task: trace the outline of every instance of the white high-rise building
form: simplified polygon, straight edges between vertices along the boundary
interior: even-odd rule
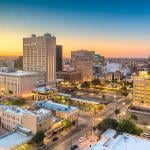
[[[27,38],[23,38],[23,70],[28,71],[34,71],[41,72],[45,72],[46,82],[47,83],[49,83],[55,80],[56,76],[56,37],[52,36],[50,35],[52,34],[44,34],[43,36],[39,36],[33,35],[32,36]]]

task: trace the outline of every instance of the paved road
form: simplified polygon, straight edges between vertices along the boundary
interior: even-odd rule
[[[79,145],[78,141],[80,137],[85,136],[86,133],[90,131],[91,131],[91,117],[94,118],[94,124],[96,124],[101,120],[107,117],[111,117],[114,116],[114,112],[116,108],[116,104],[118,109],[124,109],[122,108],[127,107],[130,102],[130,101],[127,100],[127,98],[122,98],[119,100],[116,101],[118,102],[114,102],[110,104],[109,104],[97,115],[93,117],[86,113],[80,113],[79,121],[80,123],[79,127],[74,129],[67,134],[67,135],[60,137],[59,136],[59,140],[54,143],[50,144],[48,147],[49,150],[70,150],[71,145],[77,144]],[[84,150],[89,150],[89,148],[88,148]]]
[[[60,139],[54,143],[50,144],[49,143],[48,149],[51,150],[67,150],[67,147],[72,143],[77,140],[79,136],[80,139],[80,135],[81,136],[90,129],[85,125],[80,125],[80,126],[76,128],[71,131],[66,135],[62,137],[57,137]]]

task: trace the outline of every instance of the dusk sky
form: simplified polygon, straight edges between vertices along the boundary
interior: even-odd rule
[[[57,44],[63,45],[64,49],[64,56],[69,56],[71,51],[81,49],[94,50],[98,53],[107,57],[148,57],[150,54],[150,0],[0,0],[0,55],[22,55],[22,38],[30,36],[33,33],[39,35],[41,35],[48,32],[55,35],[57,39]]]

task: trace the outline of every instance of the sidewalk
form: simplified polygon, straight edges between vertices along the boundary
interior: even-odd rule
[[[79,150],[90,150],[91,149],[90,144],[91,146],[94,145],[97,141],[97,137],[96,136],[92,138],[94,139],[91,141],[92,137],[91,136],[87,136],[89,137],[86,137],[86,140],[79,144]]]

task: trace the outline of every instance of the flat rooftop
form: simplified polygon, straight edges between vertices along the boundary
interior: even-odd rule
[[[27,142],[32,138],[32,135],[28,136],[20,133],[18,132],[13,132],[11,133],[0,137],[0,150],[10,150],[16,147],[17,146],[18,146]]]
[[[21,115],[26,112],[25,111],[25,110],[20,107],[16,106],[12,106],[0,105],[0,109],[4,111],[2,112],[6,112],[14,114]]]
[[[62,119],[54,116],[52,116],[51,119],[53,123],[59,122],[63,120]]]
[[[44,93],[46,93],[52,91],[56,91],[56,88],[42,87],[37,88],[33,89],[33,92]]]
[[[71,97],[71,94],[62,93],[58,93],[58,95],[66,97]]]
[[[9,76],[18,76],[16,77],[23,76],[29,76],[38,74],[42,74],[38,72],[32,72],[26,71],[18,70],[14,72],[0,72],[0,75]]]
[[[85,103],[98,104],[100,104],[100,102],[96,101],[88,100],[76,98],[70,98],[70,100],[77,101]]]
[[[24,114],[29,114],[34,116],[37,117],[50,116],[51,115],[51,111],[43,108],[40,109],[35,111],[31,111],[24,109],[23,109],[20,107],[16,106],[12,106],[0,105],[0,109],[4,110],[3,111],[3,112],[7,112],[13,114],[20,115],[20,116]]]
[[[149,150],[150,148],[150,140],[136,136],[134,136],[129,134],[123,133],[125,134],[114,136],[116,135],[116,131],[114,130],[108,129],[107,131],[102,134],[102,137],[100,141],[94,145],[92,146],[91,150],[105,150],[103,149],[112,150],[135,150],[133,149],[138,150]]]
[[[60,111],[68,113],[74,112],[75,111],[79,109],[77,107],[69,106],[57,103],[53,102],[49,100],[50,101],[40,101],[35,103],[35,107],[36,106],[47,109],[52,110]]]

